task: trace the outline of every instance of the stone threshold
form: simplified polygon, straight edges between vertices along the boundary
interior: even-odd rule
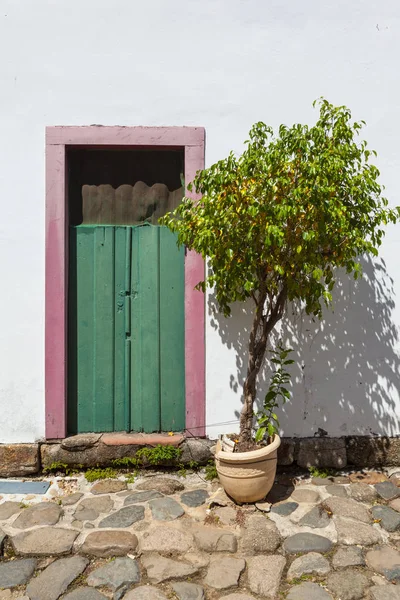
[[[114,460],[129,457],[133,458],[140,448],[171,445],[181,449],[180,463],[187,466],[192,460],[203,466],[214,456],[211,449],[216,442],[205,438],[187,438],[184,434],[178,433],[171,435],[163,433],[150,434],[117,432],[115,433],[87,433],[68,437],[62,440],[52,440],[31,444],[0,444],[0,477],[19,477],[37,474],[45,467],[57,462],[78,468],[106,467],[111,466]],[[336,438],[326,436],[309,438],[282,438],[282,443],[278,451],[278,464],[282,466],[297,466],[303,468],[313,466],[324,468],[342,469],[352,465],[357,468],[368,467],[400,466],[400,438],[361,436],[351,436]],[[173,466],[167,462],[164,466]]]

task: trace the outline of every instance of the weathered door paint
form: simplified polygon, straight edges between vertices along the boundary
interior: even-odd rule
[[[68,423],[70,432],[133,430],[137,431],[182,430],[185,425],[184,347],[184,250],[177,248],[175,236],[165,228],[148,225],[138,226],[100,226],[80,225],[70,229]]]

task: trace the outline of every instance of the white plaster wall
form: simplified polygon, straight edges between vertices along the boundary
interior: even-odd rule
[[[223,156],[231,149],[239,151],[252,123],[261,119],[277,126],[280,122],[313,121],[312,101],[322,94],[335,103],[349,104],[356,117],[368,121],[366,136],[379,155],[379,163],[390,202],[399,201],[400,83],[398,73],[400,7],[397,0],[324,0],[246,0],[149,0],[140,3],[117,0],[0,0],[0,206],[0,442],[29,442],[44,436],[44,131],[46,125],[199,125],[207,127],[207,165]],[[395,338],[400,320],[399,300],[400,280],[398,229],[390,228],[382,254],[386,264],[383,284],[393,286],[380,300],[375,297],[376,281],[357,290],[345,280],[335,314],[319,332],[303,323],[307,342],[297,346],[300,364],[293,370],[297,382],[293,404],[284,413],[282,424],[285,435],[312,435],[319,426],[335,436],[351,432],[399,433],[399,357]],[[209,320],[207,327],[207,419],[209,435],[235,426],[216,424],[236,419],[235,412],[241,406],[235,350],[247,320],[239,315],[235,322],[224,323],[224,342]]]

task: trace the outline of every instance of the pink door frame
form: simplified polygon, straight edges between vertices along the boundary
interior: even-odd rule
[[[68,199],[66,191],[66,149],[71,146],[75,147],[174,148],[184,148],[185,183],[191,182],[197,171],[204,168],[205,128],[189,127],[121,127],[86,126],[82,127],[46,127],[46,233],[45,334],[45,405],[46,439],[57,439],[67,437],[66,411],[67,407],[67,326],[68,254]],[[204,262],[201,256],[193,252],[188,252],[185,259],[185,374],[186,396],[186,429],[190,435],[205,436],[205,295],[201,292],[194,290],[194,286],[204,278]]]

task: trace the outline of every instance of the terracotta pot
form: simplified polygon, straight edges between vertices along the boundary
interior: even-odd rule
[[[248,452],[234,453],[222,451],[220,442],[217,443],[215,459],[219,479],[227,494],[239,503],[255,502],[265,498],[273,485],[275,477],[277,464],[277,450],[280,445],[281,441],[279,436],[276,434],[272,443],[258,450]]]

